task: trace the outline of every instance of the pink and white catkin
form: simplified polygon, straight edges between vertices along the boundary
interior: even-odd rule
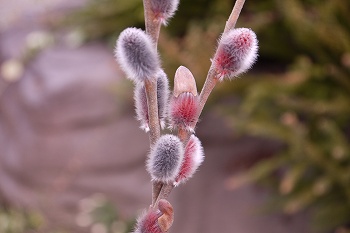
[[[163,199],[161,199],[158,204],[158,209],[155,209],[151,208],[147,211],[141,214],[137,221],[136,228],[133,232],[134,233],[163,233],[168,231],[168,230],[171,226],[173,222],[174,217],[173,214],[173,208],[169,202]]]
[[[184,154],[183,145],[179,138],[176,135],[167,134],[160,137],[155,144],[151,150],[149,157],[147,161],[147,169],[151,176],[152,180],[161,182],[165,183],[169,183],[174,182],[175,179],[180,170],[180,167],[182,163]]]
[[[136,83],[143,82],[152,79],[160,68],[160,63],[159,58],[157,52],[153,49],[153,45],[152,40],[143,30],[135,28],[126,28],[120,35],[117,41],[115,51],[115,56],[117,61],[122,69],[127,75],[127,77]]]
[[[183,129],[193,132],[194,131],[193,126],[196,121],[198,111],[199,97],[197,92],[196,83],[194,78],[190,70],[183,66],[180,66],[177,70],[175,74],[174,81],[174,90],[173,95],[170,101],[169,118],[170,116],[170,128]]]
[[[164,129],[166,121],[168,109],[169,95],[169,84],[168,79],[164,71],[160,70],[156,75],[157,81],[157,95],[158,111],[160,124],[162,129]],[[148,132],[149,130],[148,106],[147,101],[146,92],[143,83],[137,83],[135,87],[134,95],[135,105],[135,109],[137,117],[141,124],[140,128]]]
[[[176,10],[177,10],[179,4],[179,0],[150,0],[151,10],[153,12],[154,18],[159,20],[163,25],[166,25],[169,19],[174,15]]]
[[[258,55],[258,41],[255,33],[251,29],[243,28],[239,28],[233,29],[223,35],[219,42],[217,50],[213,59],[212,58],[213,66],[217,73],[220,80],[221,81],[226,78],[230,79],[236,77],[242,73],[247,71],[253,64],[256,60]]]
[[[174,186],[175,185],[176,186],[187,181],[190,177],[191,178],[203,161],[204,159],[204,153],[203,148],[200,141],[195,135],[191,135],[191,136],[185,148],[184,158],[180,168],[180,171],[175,180]]]

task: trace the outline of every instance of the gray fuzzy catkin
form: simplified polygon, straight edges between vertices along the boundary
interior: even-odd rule
[[[168,79],[164,71],[160,69],[156,76],[157,78],[157,91],[158,113],[160,122],[162,129],[164,129],[167,115],[168,104],[169,100],[169,84]],[[141,124],[140,128],[148,132],[149,130],[149,126],[148,109],[146,93],[144,85],[141,83],[136,84],[134,93],[135,109],[137,117]]]
[[[155,17],[156,18],[157,18],[165,25],[166,25],[168,20],[174,15],[177,9],[179,4],[179,0],[150,0],[151,6],[151,10],[152,10]]]
[[[180,140],[177,136],[167,134],[162,136],[161,136],[153,147],[149,156],[147,163],[147,169],[151,176],[152,180],[159,181],[167,183],[169,182],[173,182],[178,174],[181,166],[184,155],[184,151],[183,146]]]
[[[148,110],[147,100],[145,88],[143,84],[141,84],[137,83],[134,90],[134,95],[135,107],[136,117],[139,122],[140,120],[140,128],[147,132],[149,131],[149,127]]]
[[[126,28],[120,35],[116,43],[115,56],[117,61],[120,65],[122,69],[127,75],[127,77],[136,83],[143,82],[148,79],[154,78],[155,74],[160,68],[160,63],[158,55],[153,45],[152,40],[143,30],[135,28]]]
[[[157,93],[158,111],[160,123],[162,128],[165,128],[165,125],[166,119],[168,115],[168,108],[170,92],[169,89],[169,82],[167,76],[163,70],[160,70],[157,75]]]

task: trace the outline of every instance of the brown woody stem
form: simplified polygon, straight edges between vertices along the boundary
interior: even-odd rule
[[[161,25],[161,22],[154,17],[154,13],[152,12],[151,7],[150,0],[145,0],[143,1],[144,7],[144,13],[145,21],[146,33],[151,36],[155,46],[156,51],[157,49],[158,39],[159,37]]]
[[[162,187],[161,188],[160,192],[155,202],[155,203],[151,206],[156,207],[158,206],[158,202],[162,199],[167,199],[169,196],[171,192],[175,186],[172,184],[163,183]]]
[[[157,87],[156,80],[146,80],[145,83],[145,87],[147,99],[148,107],[149,121],[150,135],[149,133],[151,147],[152,147],[160,136],[160,127],[158,114],[157,93]]]

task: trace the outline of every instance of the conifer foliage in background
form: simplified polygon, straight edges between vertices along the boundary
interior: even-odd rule
[[[284,1],[268,1],[249,5],[249,9],[256,19],[251,21],[252,27],[257,28],[259,37],[264,41],[270,40],[274,43],[261,43],[262,55],[283,64],[290,62],[285,71],[264,71],[259,78],[242,80],[236,90],[242,93],[241,103],[234,108],[224,109],[234,129],[246,134],[272,138],[283,143],[284,147],[275,156],[255,164],[248,172],[232,177],[229,183],[232,187],[240,183],[253,182],[268,183],[276,192],[274,205],[287,214],[293,214],[307,209],[311,211],[312,225],[317,232],[350,232],[350,214],[350,15],[346,9],[350,9],[350,1],[305,1],[288,0]],[[258,22],[258,18],[266,18],[264,22]]]

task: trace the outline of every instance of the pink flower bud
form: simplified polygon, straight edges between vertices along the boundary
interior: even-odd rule
[[[160,137],[153,147],[150,153],[147,163],[147,169],[151,175],[152,180],[158,181],[166,183],[174,181],[176,177],[179,172],[180,166],[182,162],[184,153],[183,149],[183,145],[178,137],[173,135],[168,134]]]
[[[237,29],[231,29],[228,33],[224,34],[220,40],[216,53],[212,61],[215,69],[219,75],[221,81],[225,78],[231,78],[235,77],[248,70],[257,59],[258,43],[255,33],[251,29],[243,28],[239,28]]]
[[[145,212],[138,218],[136,228],[134,231],[134,233],[163,233],[163,232],[158,223],[158,218],[162,215],[161,211],[154,209],[150,208],[147,212]]]
[[[153,13],[155,18],[159,20],[165,25],[167,24],[168,19],[169,19],[174,15],[179,3],[179,0],[152,0],[150,1],[151,5],[151,9]]]
[[[200,141],[196,136],[192,135],[191,136],[185,148],[184,158],[181,167],[180,166],[180,171],[175,180],[175,185],[178,185],[185,182],[190,178],[191,178],[203,161],[204,159],[204,155],[203,148]]]
[[[156,74],[157,82],[157,91],[158,113],[160,122],[162,129],[164,129],[167,115],[168,104],[169,100],[169,84],[168,79],[166,75],[162,69]],[[138,83],[135,87],[134,95],[136,115],[141,124],[140,128],[148,132],[149,129],[148,107],[146,93],[144,85],[142,83]]]
[[[173,128],[182,128],[187,130],[191,132],[195,131],[194,130],[192,126],[195,123],[197,115],[198,110],[198,106],[199,100],[198,96],[194,96],[193,94],[188,92],[180,93],[178,97],[173,96],[170,103],[170,112],[169,110],[170,118],[170,127]]]
[[[127,77],[136,83],[140,82],[144,82],[145,80],[153,78],[157,72],[160,68],[160,63],[158,55],[154,47],[151,39],[145,32],[140,29],[132,28],[126,28],[120,35],[116,43],[115,56],[122,69],[127,75]]]
[[[143,212],[139,218],[137,220],[136,229],[132,232],[135,233],[163,233],[168,231],[172,225],[174,218],[173,212],[173,208],[172,206],[167,200],[161,199],[158,204],[158,210],[156,209],[151,208],[147,211]]]

